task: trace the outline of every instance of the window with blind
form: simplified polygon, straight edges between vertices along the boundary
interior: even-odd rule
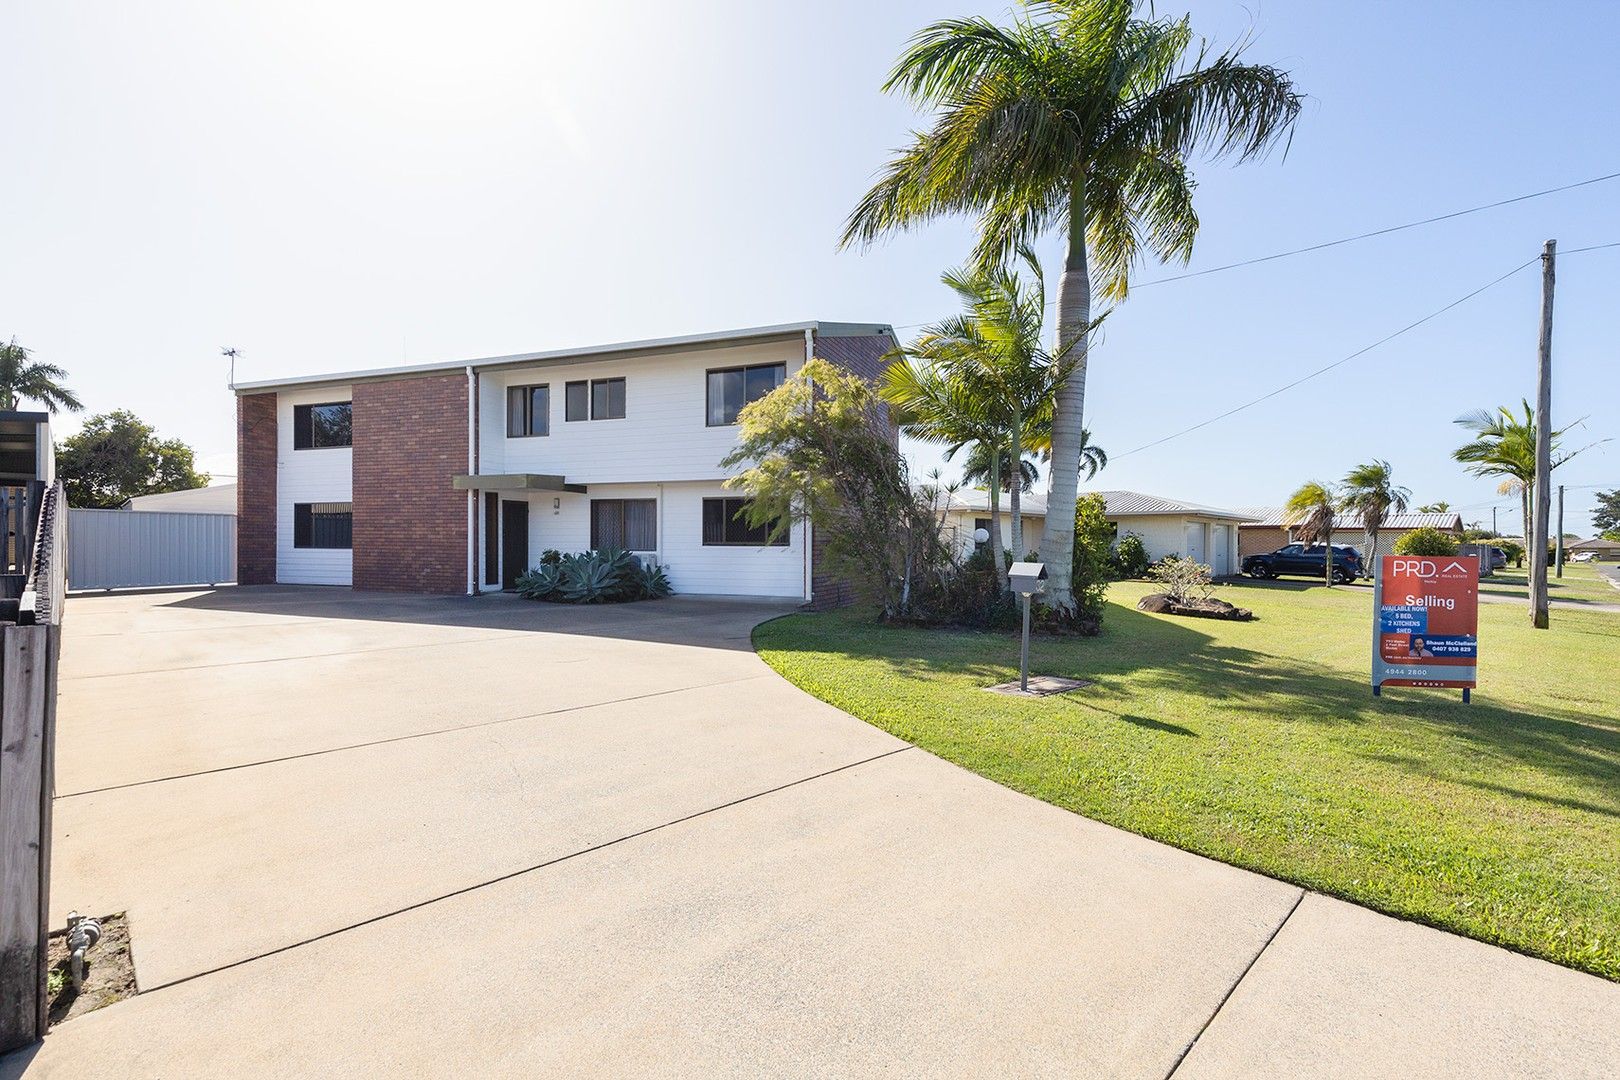
[[[657,550],[657,504],[655,499],[592,499],[591,504],[591,548],[595,550],[616,549],[639,552],[649,552]]]
[[[742,408],[782,385],[785,379],[785,364],[780,363],[712,370],[707,372],[707,426],[723,426],[735,424]]]
[[[702,540],[703,546],[787,546],[789,542],[788,532],[785,528],[778,537],[771,538],[773,527],[769,522],[758,526],[750,526],[744,513],[749,501],[745,498],[728,497],[724,498],[707,498],[703,499]]]
[[[293,410],[294,450],[347,447],[352,446],[352,405],[348,402],[295,405]]]
[[[545,436],[549,434],[549,384],[508,387],[507,393],[507,437]]]
[[[294,528],[293,543],[295,548],[324,549],[352,549],[352,503],[296,503],[294,507]]]

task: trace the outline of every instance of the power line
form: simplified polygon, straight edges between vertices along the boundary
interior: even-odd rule
[[[1285,258],[1402,231],[1459,217],[1620,178],[1620,171],[1580,181],[1398,225],[1390,226],[1303,247],[1135,284],[1130,287],[1138,289],[1207,275]],[[1575,249],[1560,254],[1571,254],[1620,246],[1619,242]],[[914,329],[928,324],[921,322],[894,326],[895,330]],[[1053,307],[1058,302],[1053,298],[1046,306]]]
[[[1189,427],[1114,456],[1122,458],[1179,438],[1266,401],[1363,355],[1417,328],[1501,283],[1539,260],[1537,255],[1461,297],[1409,324],[1339,359],[1258,397]]]

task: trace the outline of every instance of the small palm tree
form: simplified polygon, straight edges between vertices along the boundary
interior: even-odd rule
[[[1004,446],[995,452],[996,461],[992,462],[992,452],[986,444],[974,443],[963,461],[962,479],[966,484],[988,487],[993,483],[998,483],[1003,492],[1010,492],[1016,476],[1020,492],[1027,495],[1032,492],[1041,475],[1035,462],[1026,457],[1020,459],[1015,470],[1010,451]],[[993,473],[998,479],[992,481]]]
[[[79,399],[60,382],[67,377],[67,372],[55,364],[31,361],[30,351],[13,340],[0,346],[0,408],[11,410],[17,409],[22,398],[40,402],[53,414],[63,409],[79,412],[83,407]]]
[[[1304,484],[1290,497],[1285,508],[1287,519],[1305,543],[1322,543],[1325,547],[1325,583],[1330,588],[1333,584],[1333,555],[1332,534],[1334,525],[1336,500],[1330,488],[1319,482],[1312,481]]]
[[[1453,451],[1453,459],[1468,466],[1468,472],[1474,476],[1503,478],[1498,490],[1505,495],[1516,490],[1520,497],[1526,538],[1531,530],[1530,508],[1536,472],[1536,427],[1534,413],[1527,400],[1521,400],[1521,413],[1516,414],[1506,405],[1493,412],[1477,410],[1458,418],[1455,423],[1474,433],[1476,439]],[[1560,442],[1571,428],[1553,431],[1550,440],[1552,469],[1560,466],[1590,446],[1567,452],[1561,452]]]
[[[1144,247],[1161,260],[1189,258],[1198,226],[1188,159],[1200,150],[1244,160],[1261,155],[1289,132],[1302,104],[1287,74],[1273,67],[1241,63],[1241,48],[1217,52],[1195,38],[1188,19],[1137,19],[1138,0],[1054,0],[1030,6],[1006,27],[982,18],[946,19],[921,30],[898,61],[884,86],[938,111],[932,126],[893,158],[845,223],[842,244],[866,243],[944,215],[977,215],[980,262],[996,262],[1050,231],[1063,234],[1067,247],[1059,289],[1055,355],[1070,358],[1075,372],[1055,393],[1049,509],[1042,548],[1050,578],[1044,602],[1064,612],[1075,610],[1070,580],[1094,266],[1105,297],[1124,299],[1130,270]]]
[[[1377,560],[1379,532],[1390,513],[1405,513],[1411,497],[1410,489],[1393,484],[1391,467],[1387,461],[1376,459],[1351,470],[1341,484],[1340,509],[1359,516],[1369,544],[1369,556],[1364,568],[1370,573]]]

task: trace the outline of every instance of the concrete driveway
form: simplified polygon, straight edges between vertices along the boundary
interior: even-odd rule
[[[0,1077],[551,1075],[1237,1077],[1313,1075],[1600,1076],[1620,1060],[1620,986],[1388,918],[1087,821],[964,772],[796,691],[752,654],[749,631],[774,608],[688,599],[583,610],[494,598],[432,599],[313,589],[270,588],[74,598],[69,609],[60,706],[53,909],[129,913],[141,996],[59,1026],[42,1046],[0,1062]]]

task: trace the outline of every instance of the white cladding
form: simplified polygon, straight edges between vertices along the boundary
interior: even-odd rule
[[[790,341],[664,353],[581,363],[566,363],[479,373],[480,474],[531,473],[562,475],[571,483],[592,484],[714,480],[726,476],[718,462],[736,445],[736,426],[707,426],[706,373],[712,369],[782,362],[791,377],[804,363],[804,341]],[[625,378],[625,416],[621,420],[565,420],[566,383],[620,377]],[[549,435],[507,438],[505,421],[506,388],[539,384],[549,385]]]
[[[277,486],[276,551],[277,580],[282,583],[301,584],[348,585],[352,583],[352,550],[296,548],[293,542],[294,505],[298,503],[348,503],[352,501],[352,452],[350,448],[293,449],[293,410],[296,405],[351,401],[351,388],[344,386],[279,392],[277,404]]]

